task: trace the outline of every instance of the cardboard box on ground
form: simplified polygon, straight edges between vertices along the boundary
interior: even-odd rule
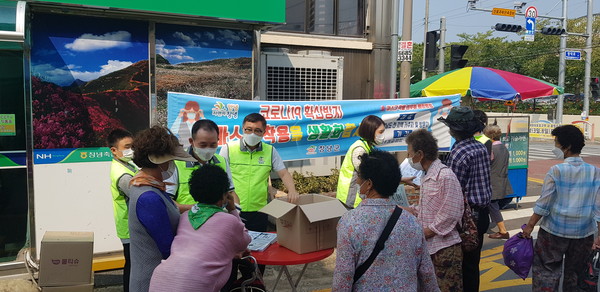
[[[338,199],[316,194],[300,195],[297,204],[292,204],[280,199],[273,200],[259,211],[270,215],[276,218],[277,234],[277,240],[279,244],[299,254],[307,253],[335,247],[337,238],[336,227],[340,218],[347,210]]]
[[[49,231],[45,233],[41,243],[40,266],[38,285],[45,291],[72,291],[74,292],[93,291],[93,276],[92,269],[93,247],[94,236],[93,232],[75,232]]]

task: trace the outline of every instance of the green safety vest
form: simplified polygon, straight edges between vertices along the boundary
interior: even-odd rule
[[[261,142],[261,146],[251,153],[244,145],[242,150],[241,141],[228,142],[229,160],[231,172],[234,185],[239,198],[241,207],[243,211],[248,212],[258,211],[267,204],[268,192],[268,180],[272,167],[272,151],[273,147],[267,143]]]
[[[114,158],[111,164],[111,170],[110,174],[111,182],[111,190],[113,201],[114,218],[116,226],[117,236],[122,239],[130,239],[128,224],[128,208],[125,194],[118,188],[118,184],[119,180],[123,175],[128,174],[134,176],[136,172],[134,165],[126,165],[122,162]]]
[[[191,177],[193,171],[201,167],[199,163],[188,162],[175,160],[175,164],[177,168],[178,176],[178,185],[176,195],[176,202],[183,204],[195,204],[197,203],[191,195],[189,191],[189,180]],[[227,165],[225,159],[221,156],[215,153],[213,157],[208,162],[208,163],[216,165],[222,168],[226,173],[227,169]]]
[[[485,145],[486,142],[491,140],[487,136],[483,134],[479,136],[475,136],[474,138],[481,143]]]
[[[365,140],[361,139],[351,145],[343,161],[340,169],[336,195],[337,198],[348,207],[356,208],[362,200],[358,197],[359,190],[352,186],[357,183],[356,182],[358,175],[357,171],[356,171],[352,162],[352,153],[359,146],[364,148],[367,153],[371,153],[372,149]],[[357,189],[351,193],[350,189]]]

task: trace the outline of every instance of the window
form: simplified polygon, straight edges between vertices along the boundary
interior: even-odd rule
[[[362,37],[364,33],[365,21],[366,17],[365,0],[286,0],[286,24],[275,29],[277,31],[282,31],[297,32],[311,34],[333,35]]]

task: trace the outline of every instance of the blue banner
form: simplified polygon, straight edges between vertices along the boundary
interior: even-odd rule
[[[366,115],[377,115],[386,122],[385,141],[377,148],[388,151],[406,151],[405,137],[411,132],[420,128],[429,129],[437,139],[440,150],[449,150],[451,139],[446,126],[436,120],[440,117],[446,117],[453,106],[459,106],[460,95],[421,98],[397,99],[315,101],[252,101],[217,98],[182,93],[168,92],[168,126],[180,140],[184,147],[188,147],[192,124],[199,119],[211,119],[219,125],[219,145],[242,138],[242,122],[245,116],[251,113],[261,113],[266,119],[268,124],[263,141],[275,146],[285,161],[321,157],[345,155],[350,145],[359,138],[357,131],[359,124]]]

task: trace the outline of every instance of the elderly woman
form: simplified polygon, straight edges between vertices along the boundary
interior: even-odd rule
[[[232,260],[236,255],[245,251],[251,239],[241,220],[234,204],[232,196],[228,194],[230,184],[226,172],[218,166],[207,164],[193,172],[189,182],[190,192],[194,200],[198,202],[190,210],[183,213],[180,219],[176,235],[172,245],[172,252],[170,257],[162,262],[154,271],[150,286],[150,291],[218,291],[224,286],[228,279],[232,268]]]
[[[532,215],[523,230],[523,236],[530,238],[535,225],[540,221],[540,228],[534,248],[534,257],[532,271],[532,291],[559,291],[559,282],[564,276],[562,291],[580,291],[577,286],[579,273],[586,268],[586,261],[594,248],[600,248],[600,238],[594,239],[594,234],[597,229],[600,234],[600,169],[583,161],[580,155],[581,151],[585,144],[583,133],[576,127],[572,125],[564,125],[553,129],[551,133],[555,138],[555,147],[553,151],[557,159],[565,159],[562,163],[552,166],[546,175],[542,188],[541,194],[535,204]]]
[[[126,193],[129,199],[128,208],[130,239],[131,273],[129,291],[148,291],[150,280],[153,271],[162,259],[169,257],[172,243],[179,220],[179,211],[177,207],[165,191],[166,187],[163,180],[171,176],[175,168],[174,160],[196,161],[195,159],[184,151],[177,139],[166,127],[156,126],[142,131],[136,137],[132,145],[134,152],[133,162],[142,169],[130,180],[130,186]]]
[[[500,127],[496,125],[489,125],[484,130],[484,134],[492,140],[492,157],[490,169],[490,178],[492,186],[492,196],[489,208],[491,221],[497,224],[499,231],[489,235],[489,238],[496,239],[508,239],[510,236],[504,224],[502,215],[500,209],[499,202],[507,196],[513,193],[512,187],[508,178],[509,152],[505,145],[500,140],[502,133]]]
[[[461,239],[456,227],[461,220],[464,209],[464,199],[460,183],[453,171],[438,159],[438,151],[437,140],[426,129],[419,129],[408,135],[406,140],[409,164],[415,169],[425,171],[424,175],[421,179],[421,187],[419,203],[417,210],[418,221],[423,228],[428,250],[434,266],[438,284],[441,291],[462,291],[462,258]]]
[[[333,282],[333,291],[385,291],[393,289],[400,289],[408,291],[428,291],[439,291],[436,280],[432,263],[427,250],[423,230],[413,215],[406,211],[402,212],[378,256],[360,277],[354,282],[355,273],[358,267],[367,261],[375,247],[378,240],[396,207],[393,201],[389,199],[395,192],[400,182],[400,174],[398,162],[395,157],[386,152],[376,150],[359,156],[361,161],[358,172],[359,193],[363,200],[357,208],[351,210],[342,216],[337,227],[337,251]]]

